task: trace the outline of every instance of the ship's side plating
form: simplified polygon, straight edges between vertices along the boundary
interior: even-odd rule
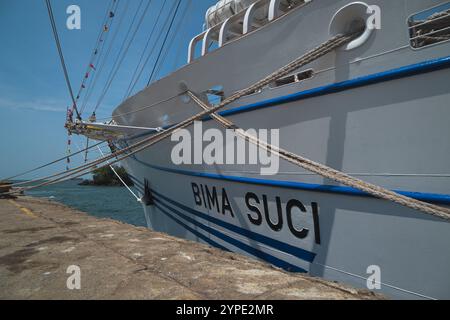
[[[170,159],[174,142],[164,141],[124,161],[142,194],[151,193],[153,205],[145,206],[149,226],[154,229],[260,258],[281,267],[365,287],[368,277],[380,268],[381,291],[395,297],[450,298],[450,252],[446,249],[450,239],[450,223],[385,201],[363,195],[282,161],[278,175],[263,177],[259,175],[259,167],[250,165],[174,165]],[[436,202],[447,207],[450,203],[450,180],[449,107],[450,45],[449,41],[412,49],[407,20],[415,14],[445,3],[437,0],[378,1],[367,2],[382,9],[382,30],[375,30],[357,47],[351,50],[340,50],[312,63],[298,72],[313,70],[312,77],[285,85],[276,84],[227,106],[223,114],[242,128],[280,129],[280,144],[283,148],[363,179],[426,201]],[[200,95],[219,86],[226,96],[253,83],[333,36],[333,21],[340,9],[355,2],[316,0],[296,9],[284,16],[196,60],[129,99],[114,112],[116,122],[122,125],[141,127],[162,127],[179,122],[199,112],[199,108],[182,93],[186,87]],[[203,121],[203,127],[223,129],[212,120]]]

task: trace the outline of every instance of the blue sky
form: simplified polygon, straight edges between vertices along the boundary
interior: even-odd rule
[[[67,137],[64,126],[66,107],[71,104],[53,37],[44,0],[0,0],[0,37],[1,41],[0,64],[0,179],[37,166],[65,155]],[[106,12],[111,0],[51,0],[66,62],[74,91],[78,91],[92,52]],[[99,108],[97,114],[99,118],[108,117],[116,105],[121,102],[160,10],[164,6],[164,10],[151,43],[154,46],[158,35],[165,31],[161,29],[175,0],[153,0],[133,43],[109,91]],[[179,29],[170,36],[167,45],[171,45],[157,79],[185,64],[188,44],[191,38],[202,31],[205,12],[216,0],[183,0],[174,26],[174,30],[185,13]],[[88,117],[92,111],[101,91],[131,22],[141,0],[117,0],[119,3],[108,40],[104,45],[107,49],[120,17],[125,12],[126,2],[129,2],[128,9],[101,76],[87,105],[84,117]],[[74,4],[81,8],[81,30],[67,30],[66,21],[69,16],[66,12],[67,7]],[[154,51],[135,90],[144,89],[159,50]],[[65,167],[65,163],[46,169],[25,178],[30,178],[52,173]],[[77,151],[76,144],[81,145],[85,139],[74,138],[73,151]],[[82,157],[74,157],[72,166],[81,163]],[[97,153],[93,152],[89,158],[98,157]],[[164,37],[157,43],[158,49]],[[142,9],[149,0],[144,0]]]

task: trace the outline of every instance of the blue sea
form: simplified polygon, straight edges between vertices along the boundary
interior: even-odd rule
[[[109,218],[137,226],[146,226],[145,219],[142,206],[136,200],[125,187],[108,187],[86,186],[78,186],[81,181],[77,180],[64,182],[60,184],[49,186],[34,190],[28,191],[26,195],[52,200],[87,213],[93,216],[101,218]]]

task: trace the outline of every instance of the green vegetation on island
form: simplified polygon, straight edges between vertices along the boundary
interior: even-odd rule
[[[84,186],[124,186],[117,176],[111,168],[111,167],[107,166],[102,168],[97,169],[94,171],[92,180],[85,180],[79,185]],[[130,178],[126,171],[123,167],[118,167],[114,166],[114,168],[117,173],[125,183],[129,186],[134,186],[133,182]]]

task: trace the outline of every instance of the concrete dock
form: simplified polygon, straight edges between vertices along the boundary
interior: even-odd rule
[[[27,197],[21,197],[15,200],[0,200],[0,299],[193,299],[227,299],[252,300],[275,299],[381,299],[368,291],[361,291],[307,276],[287,273],[265,264],[240,255],[225,252],[203,245],[175,238],[115,221],[96,218],[54,202]],[[75,274],[71,267],[79,268],[80,289],[68,288],[68,278]]]

